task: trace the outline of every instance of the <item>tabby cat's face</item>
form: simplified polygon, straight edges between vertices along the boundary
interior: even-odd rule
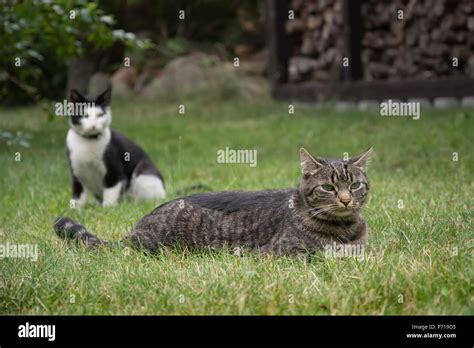
[[[372,148],[362,154],[346,161],[340,160],[314,157],[304,149],[301,149],[300,154],[302,171],[303,175],[301,180],[299,189],[309,208],[310,215],[314,217],[319,216],[346,217],[351,215],[360,210],[362,206],[366,203],[369,187],[369,183],[366,176],[367,164]]]
[[[70,101],[77,104],[79,103],[85,106],[77,109],[81,112],[70,117],[70,127],[78,134],[85,137],[95,137],[101,134],[110,126],[112,117],[111,116],[110,103],[111,91],[110,88],[95,98],[87,98],[81,95],[78,91],[72,90],[70,94]]]

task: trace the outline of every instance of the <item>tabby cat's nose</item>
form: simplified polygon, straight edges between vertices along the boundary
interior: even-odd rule
[[[341,191],[343,192],[339,192],[339,200],[346,206],[351,202],[352,198],[350,193],[346,191]]]

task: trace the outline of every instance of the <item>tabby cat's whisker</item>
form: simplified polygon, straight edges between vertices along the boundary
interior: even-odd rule
[[[302,213],[306,213],[313,212],[320,209],[325,208],[328,206],[326,205],[322,206],[319,206],[313,207],[302,212]]]
[[[327,208],[323,208],[318,210],[313,214],[312,213],[311,218],[316,217],[316,216],[331,210],[333,208],[329,207],[325,207]]]

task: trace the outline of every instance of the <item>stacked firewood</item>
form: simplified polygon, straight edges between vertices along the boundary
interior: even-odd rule
[[[396,0],[388,2],[373,0],[363,0],[361,6],[364,30],[363,41],[363,47],[361,56],[364,68],[364,79],[368,80],[383,79],[400,79],[413,78],[426,79],[444,76],[474,76],[474,2],[470,0],[451,1],[447,0]]]
[[[290,81],[302,81],[313,80],[322,82],[335,81],[339,80],[342,74],[343,38],[343,25],[342,0],[291,0],[289,8],[294,14],[294,19],[289,18],[286,22],[286,31],[290,37],[291,51],[291,57],[289,63],[289,75]]]
[[[391,1],[361,0],[361,9],[363,35],[361,56],[363,67],[363,79],[368,80],[391,79],[426,79],[445,76],[474,76],[474,2],[470,0],[395,0]],[[286,20],[286,31],[290,38],[291,54],[289,65],[290,81],[310,81],[326,82],[342,79],[344,48],[343,0],[319,0],[314,1],[292,0],[289,4],[289,9],[294,11],[295,18]]]

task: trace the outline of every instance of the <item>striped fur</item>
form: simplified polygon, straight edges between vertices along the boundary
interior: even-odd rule
[[[257,251],[288,255],[312,253],[334,243],[339,244],[365,244],[367,240],[367,226],[359,213],[366,201],[369,187],[368,181],[365,174],[367,161],[359,156],[347,161],[317,158],[312,157],[306,150],[301,149],[302,176],[298,189],[278,190],[267,190],[254,192],[228,191],[213,193],[202,193],[176,199],[161,205],[139,220],[127,236],[125,242],[139,248],[156,251],[161,248],[179,245],[189,248],[210,248],[217,247],[244,248]],[[93,235],[81,226],[64,217],[56,222],[56,231],[60,236],[74,238],[74,229],[88,245],[94,246],[106,243]],[[341,202],[340,196],[344,193],[347,206]],[[323,185],[332,185],[330,190],[323,189]]]

